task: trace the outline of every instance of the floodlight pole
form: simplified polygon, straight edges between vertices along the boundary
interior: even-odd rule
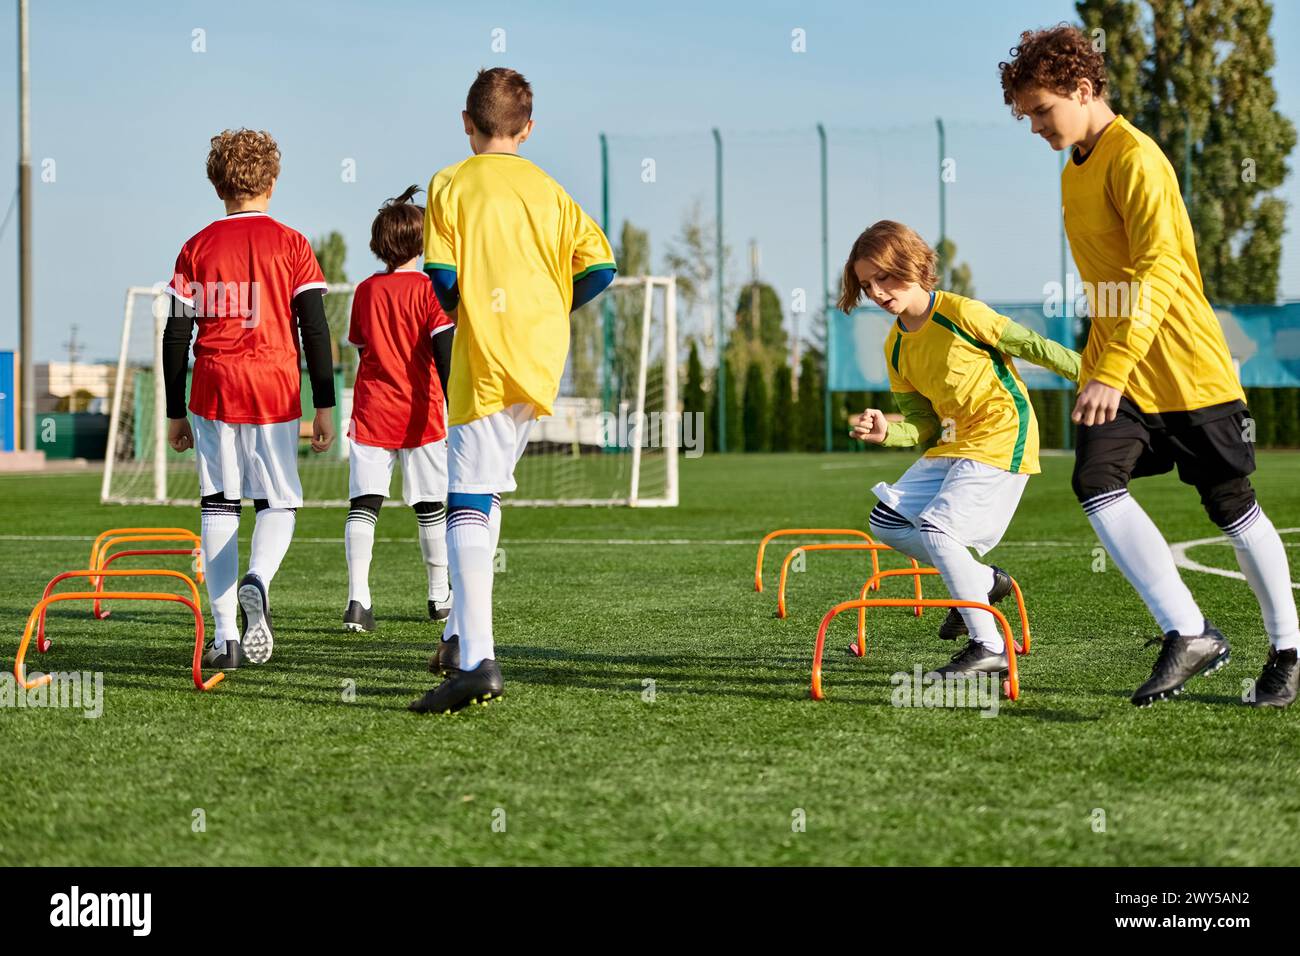
[[[830,326],[830,292],[828,238],[828,154],[826,133],[823,123],[817,123],[819,141],[820,163],[821,236],[822,256],[822,306],[825,334],[825,371],[823,396],[824,446],[826,452],[832,451],[831,401],[830,379],[831,369],[831,350],[832,336]]]
[[[724,331],[724,314],[725,310],[724,293],[723,184],[723,147],[719,130],[715,126],[712,130],[715,147],[716,237],[717,333],[717,363],[718,452],[723,453],[727,451],[726,365]]]
[[[614,333],[614,308],[611,296],[603,296],[601,309],[602,321],[602,407],[605,412],[616,413],[613,377]],[[610,235],[610,206],[608,145],[606,136],[602,131],[599,135],[601,155],[602,201],[601,225],[607,239]],[[613,450],[607,446],[606,451]]]
[[[1063,214],[1060,220],[1059,263],[1063,313],[1073,319],[1072,299],[1067,298],[1067,238]],[[1072,446],[1071,423],[1071,410],[1067,391],[1061,404],[1062,410],[1062,440],[1064,448],[1068,451]],[[1064,150],[1060,155],[1060,167],[1058,173],[1058,184],[1062,184],[1059,173],[1063,173],[1070,150]],[[1059,185],[1060,191],[1060,203],[1063,209],[1063,185]],[[1066,343],[1068,348],[1075,343]],[[1073,329],[1072,321],[1069,328]]]
[[[19,203],[19,304],[20,320],[19,339],[20,359],[19,378],[21,449],[36,451],[35,414],[35,400],[32,322],[32,223],[30,133],[30,70],[28,36],[28,0],[19,0],[19,130],[20,152],[18,171]]]
[[[944,124],[941,118],[936,117],[936,125],[938,134],[939,184],[939,244],[942,249],[946,240],[946,184],[944,176],[944,164],[946,156],[946,145]],[[945,263],[941,260],[940,265],[941,271],[946,271],[944,267]],[[946,276],[940,275],[940,282],[946,282]]]

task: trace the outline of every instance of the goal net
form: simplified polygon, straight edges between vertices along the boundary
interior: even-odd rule
[[[518,490],[502,499],[508,504],[543,506],[579,505],[676,506],[678,502],[677,457],[682,438],[678,380],[675,279],[671,277],[619,277],[603,295],[573,314],[570,351],[553,414],[538,421],[516,472]],[[161,373],[162,334],[170,302],[153,287],[127,289],[101,496],[101,501],[128,504],[197,504],[198,491],[192,451],[176,454],[167,445],[164,388]],[[326,304],[336,348],[336,445],[320,456],[310,451],[311,395],[304,370],[298,467],[306,506],[345,507],[348,493],[348,430],[357,353],[345,339],[353,285],[330,284]],[[391,497],[401,497],[400,467],[394,476]]]

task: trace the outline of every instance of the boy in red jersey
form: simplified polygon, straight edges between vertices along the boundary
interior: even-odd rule
[[[440,307],[429,279],[418,266],[423,248],[424,208],[409,201],[419,188],[411,185],[402,195],[385,203],[373,223],[370,248],[387,268],[362,281],[355,290],[348,339],[360,352],[350,427],[350,509],[344,529],[349,578],[349,598],[343,621],[346,630],[370,632],[375,626],[368,577],[378,512],[389,490],[394,461],[401,459],[404,502],[417,513],[420,544],[428,576],[428,613],[433,621],[446,621],[451,609],[446,538],[447,455],[444,395],[450,363],[453,324]]]
[[[195,448],[201,496],[201,547],[215,629],[203,659],[208,666],[228,670],[244,662],[265,663],[273,652],[268,588],[289,546],[302,493],[297,472],[300,378],[296,323],[311,380],[315,413],[311,448],[320,454],[335,440],[331,413],[335,402],[330,338],[322,300],[327,285],[308,240],[265,213],[279,173],[280,150],[268,133],[241,129],[213,136],[206,171],[227,213],[189,239],[181,249],[168,292],[174,303],[163,337],[163,371],[166,390],[169,444],[177,452]],[[253,499],[256,513],[248,572],[238,581],[238,531],[242,497]],[[190,404],[194,425],[185,416],[186,370],[190,337],[197,322]],[[235,628],[236,602],[241,611],[241,627]]]

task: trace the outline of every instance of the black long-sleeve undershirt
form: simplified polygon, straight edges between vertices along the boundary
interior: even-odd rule
[[[432,336],[433,357],[436,371],[444,397],[448,395],[448,385],[451,367],[451,356],[454,328],[449,328]]]
[[[336,403],[330,335],[323,303],[324,289],[312,289],[301,292],[293,301],[292,307],[297,323],[312,389],[314,408],[332,408]],[[163,334],[163,369],[168,419],[186,418],[186,373],[195,314],[191,307],[173,297],[171,313]]]
[[[186,376],[190,344],[194,323],[194,310],[175,297],[171,297],[171,312],[163,334],[163,370],[167,409],[166,414],[169,419],[186,418]]]
[[[335,407],[336,402],[330,333],[323,303],[324,289],[311,289],[301,292],[293,301],[293,309],[297,320],[313,396],[313,406],[318,409]]]

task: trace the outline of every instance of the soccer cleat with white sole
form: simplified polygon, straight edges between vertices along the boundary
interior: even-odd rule
[[[346,630],[352,632],[373,632],[376,626],[372,608],[363,607],[359,601],[350,600],[343,616],[343,625]]]
[[[205,647],[202,662],[205,668],[225,671],[238,669],[244,661],[240,642],[231,639],[225,641],[221,648],[217,649],[214,641],[210,641]]]
[[[429,598],[427,602],[428,613],[431,620],[437,622],[445,621],[449,617],[453,603],[453,594],[449,590],[445,599],[437,599]]]
[[[971,640],[953,655],[949,663],[927,673],[927,677],[936,676],[940,677],[972,675],[982,673],[1004,673],[1008,671],[1009,664],[1005,647],[1003,652],[994,652],[973,640]]]
[[[264,584],[258,576],[250,572],[243,577],[238,586],[237,597],[241,615],[241,642],[244,658],[252,664],[266,663],[272,656],[274,643],[268,597]]]

